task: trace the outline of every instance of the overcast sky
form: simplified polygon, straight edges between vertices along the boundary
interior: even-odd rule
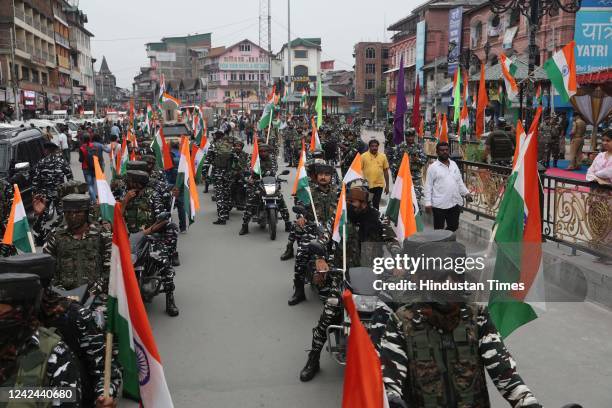
[[[87,14],[89,22],[86,27],[96,36],[92,40],[92,50],[98,70],[102,55],[106,56],[110,69],[117,77],[118,86],[131,88],[132,81],[139,68],[148,64],[144,43],[158,41],[165,36],[180,36],[188,34],[212,32],[212,46],[231,45],[245,38],[258,43],[259,31],[258,24],[259,0],[148,0],[80,0],[80,8]],[[386,26],[406,16],[413,8],[425,0],[291,0],[291,27],[292,37],[322,37],[322,60],[335,59],[335,69],[351,69],[354,62],[352,55],[353,45],[360,41],[378,41],[389,40],[390,33],[385,30]],[[272,50],[276,53],[287,39],[287,0],[271,0],[272,30]]]

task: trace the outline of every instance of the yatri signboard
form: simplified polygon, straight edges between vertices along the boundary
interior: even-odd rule
[[[581,10],[576,14],[574,38],[576,42],[576,63],[577,73],[587,73],[594,72],[608,68],[612,66],[612,54],[610,53],[612,46],[612,1],[608,0],[583,0]]]

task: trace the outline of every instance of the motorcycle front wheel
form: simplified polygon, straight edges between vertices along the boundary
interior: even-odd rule
[[[271,208],[269,209],[268,210],[268,225],[270,238],[271,240],[275,240],[276,239],[277,221],[278,216],[277,211],[275,208]]]

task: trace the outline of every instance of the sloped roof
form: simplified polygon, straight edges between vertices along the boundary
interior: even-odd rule
[[[105,56],[103,56],[103,57],[99,71],[99,73],[106,74],[110,74],[111,72],[108,66]]]
[[[211,48],[207,56],[208,57],[213,58],[211,57],[216,57],[223,54],[225,52],[226,48],[225,46],[218,46],[220,47],[215,47]]]
[[[321,38],[302,38],[298,37],[298,38],[291,40],[291,47],[296,47],[301,46],[310,48],[314,48],[321,49]],[[281,50],[288,46],[286,42],[281,48]]]

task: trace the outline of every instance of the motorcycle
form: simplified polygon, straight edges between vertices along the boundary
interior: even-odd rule
[[[246,189],[244,181],[241,177],[240,179],[235,179],[232,183],[230,187],[230,194],[232,206],[233,207],[240,211],[244,211],[246,206]]]
[[[260,198],[258,201],[258,205],[254,215],[254,221],[256,221],[262,229],[267,227],[269,232],[270,240],[276,240],[276,228],[278,220],[278,205],[280,189],[280,182],[286,182],[286,180],[272,175],[264,175],[261,179],[257,181],[257,186]],[[290,171],[284,170],[280,175],[288,175]]]

